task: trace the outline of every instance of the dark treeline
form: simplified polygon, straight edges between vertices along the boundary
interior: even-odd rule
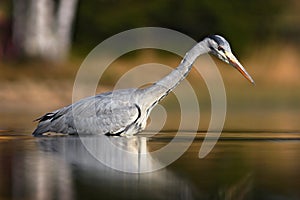
[[[151,26],[168,28],[176,30],[188,35],[198,41],[209,34],[220,34],[226,36],[237,51],[241,54],[246,50],[252,47],[251,45],[259,45],[279,39],[284,39],[287,41],[297,41],[300,30],[295,24],[296,20],[291,20],[285,16],[293,16],[298,10],[292,7],[297,4],[297,0],[280,1],[282,0],[264,0],[266,1],[254,0],[249,1],[243,0],[178,0],[153,0],[149,1],[133,0],[92,0],[86,1],[78,0],[71,42],[73,51],[77,55],[84,56],[93,48],[98,44],[107,38],[120,32],[133,28]],[[11,39],[9,35],[11,31],[4,30],[3,27],[13,26],[13,2],[19,2],[15,1],[4,0],[0,4],[0,24],[1,28],[0,32],[1,46],[5,45],[9,47],[10,43],[4,40]],[[52,0],[57,5],[62,0]]]
[[[215,0],[187,0],[183,1],[179,0],[154,0],[150,1],[130,0],[92,0],[88,1],[81,1],[78,10],[78,17],[76,23],[76,29],[74,37],[74,42],[79,51],[83,53],[89,50],[108,37],[120,32],[133,28],[147,26],[155,26],[174,29],[190,36],[196,40],[199,40],[209,34],[216,33],[224,35],[228,38],[234,38],[231,42],[238,51],[244,51],[247,44],[259,43],[276,37],[280,31],[277,22],[285,11],[287,7],[287,1],[271,0],[260,1],[258,0],[245,1],[241,0],[229,0],[225,1]]]

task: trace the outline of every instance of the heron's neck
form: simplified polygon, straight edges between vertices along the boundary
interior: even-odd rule
[[[163,98],[170,92],[187,76],[191,69],[197,57],[210,51],[208,47],[207,42],[205,39],[194,46],[191,50],[187,52],[183,59],[177,68],[176,68],[169,74],[146,89],[146,98],[149,98],[149,102],[153,98],[152,102],[154,105]]]

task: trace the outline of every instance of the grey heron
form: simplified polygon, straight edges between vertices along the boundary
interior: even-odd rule
[[[120,136],[137,134],[145,129],[147,120],[152,109],[182,81],[189,73],[195,60],[201,55],[207,53],[211,53],[221,60],[237,69],[244,77],[254,85],[254,81],[237,59],[232,53],[229,43],[221,36],[217,35],[212,35],[205,38],[188,51],[177,68],[157,82],[145,88],[115,90],[111,92],[102,93],[94,96],[85,98],[78,101],[73,104],[48,113],[36,120],[40,122],[32,135],[38,136],[48,132],[53,132],[67,134],[102,134]]]

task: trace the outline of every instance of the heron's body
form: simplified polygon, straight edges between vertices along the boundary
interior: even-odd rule
[[[137,89],[125,89],[104,93],[83,99],[71,105],[49,113],[39,118],[39,125],[33,133],[36,136],[41,135],[46,132],[55,132],[67,134],[96,134],[119,135],[132,135],[142,131],[146,126],[146,122],[153,107],[185,78],[191,69],[193,63],[199,55],[210,52],[217,55],[221,59],[237,68],[249,81],[254,82],[237,60],[231,63],[231,60],[236,58],[232,54],[228,55],[226,53],[231,53],[229,45],[225,39],[219,36],[211,36],[198,43],[187,53],[178,67],[162,79],[147,88]]]
[[[81,133],[94,134],[125,134],[134,130],[138,131],[142,130],[145,126],[143,119],[145,115],[143,104],[137,101],[140,99],[139,90],[131,89],[127,89],[125,90],[118,90],[101,94],[83,99],[73,104],[53,112],[47,114],[40,119],[40,127],[34,134],[38,133],[37,131],[44,132],[49,132],[47,131],[55,132],[73,134]]]

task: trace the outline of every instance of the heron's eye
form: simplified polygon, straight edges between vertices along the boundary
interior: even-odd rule
[[[224,52],[225,52],[224,48],[220,46],[218,46],[218,50]]]

